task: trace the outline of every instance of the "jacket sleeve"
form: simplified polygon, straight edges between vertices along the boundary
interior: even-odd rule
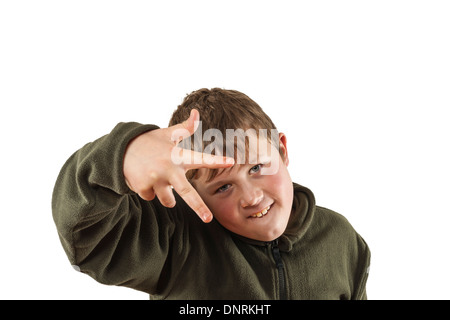
[[[102,283],[112,285],[122,285],[149,293],[157,293],[159,279],[163,273],[168,256],[173,250],[169,249],[176,225],[183,221],[176,221],[180,208],[171,211],[160,204],[157,200],[148,202],[143,200],[126,186],[123,171],[123,158],[128,142],[140,134],[158,127],[133,123],[120,123],[108,134],[84,146],[70,157],[64,165],[58,177],[53,191],[52,204],[53,216],[63,248],[75,269],[87,274]],[[182,251],[182,241],[175,241],[178,245],[178,253]]]
[[[357,240],[357,253],[358,251],[357,257],[358,257],[356,277],[355,284],[355,290],[353,298],[357,300],[367,300],[366,283],[369,275],[371,254],[370,250],[368,246],[362,237],[358,234],[356,234]]]

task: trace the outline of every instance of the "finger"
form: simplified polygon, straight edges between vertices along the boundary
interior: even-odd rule
[[[235,162],[233,158],[213,155],[205,153],[197,152],[191,150],[178,147],[173,147],[171,154],[171,159],[173,164],[180,165],[184,165],[186,170],[192,169],[203,168],[225,168],[233,166]]]
[[[170,130],[171,134],[171,138],[176,144],[180,142],[182,140],[191,136],[195,132],[198,127],[199,123],[199,118],[200,118],[198,110],[194,109],[192,109],[190,113],[190,115],[188,119],[181,123],[168,128]]]
[[[166,207],[171,208],[175,206],[176,202],[171,186],[166,184],[167,185],[158,185],[154,187],[156,196],[157,196],[161,204]]]
[[[154,171],[149,173],[144,182],[145,183],[137,183],[134,185],[129,182],[125,177],[125,181],[127,185],[132,191],[137,193],[142,199],[149,201],[153,200],[155,197],[153,186],[155,182],[158,178],[158,175]]]
[[[183,163],[186,169],[211,168],[209,169],[220,168],[227,168],[233,166],[235,163],[234,158],[222,156],[213,155],[205,153],[198,152],[187,150],[187,152],[183,151],[184,155]]]
[[[147,190],[143,190],[138,193],[139,196],[143,199],[147,201],[150,201],[154,199],[155,197],[155,193],[153,189],[151,188]]]
[[[195,189],[193,187],[186,179],[184,175],[178,179],[172,182],[173,188],[180,196],[194,211],[202,220],[203,222],[207,223],[211,221],[213,217],[211,212]]]
[[[135,190],[131,185],[127,179],[125,177],[125,180],[126,184],[131,191],[138,193],[138,194],[141,198],[145,200],[150,201],[154,199],[155,195],[153,188],[149,187],[146,188],[141,190]]]

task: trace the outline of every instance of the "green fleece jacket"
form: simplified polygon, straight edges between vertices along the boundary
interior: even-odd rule
[[[130,140],[142,133],[158,127],[134,123],[120,123],[110,133],[83,147],[70,157],[63,167],[57,179],[53,194],[52,205],[53,216],[63,248],[75,269],[85,273],[104,284],[125,286],[148,293],[151,299],[365,299],[370,256],[369,248],[344,217],[330,210],[316,206],[312,191],[294,183],[294,197],[292,213],[286,230],[280,238],[268,243],[247,239],[232,233],[224,228],[215,220],[208,224],[203,223],[191,209],[176,195],[177,205],[173,208],[167,208],[161,205],[158,200],[144,201],[127,187],[123,173],[123,158],[126,147]]]

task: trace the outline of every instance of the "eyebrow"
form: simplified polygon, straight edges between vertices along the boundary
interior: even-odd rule
[[[232,170],[236,168],[236,164],[228,168],[225,168],[218,173],[214,178],[209,181],[205,181],[205,184],[207,184],[207,189],[214,189],[214,190],[226,184],[227,179],[226,177],[218,180],[216,179],[221,176],[228,171],[229,172],[234,171]],[[248,166],[250,165],[254,166],[251,164],[241,164],[243,165],[238,165],[237,170],[238,172],[242,170],[243,168]]]
[[[218,178],[221,176],[228,170],[231,171],[234,166],[234,164],[232,167],[228,168],[226,168],[218,173],[216,176],[209,181],[205,181],[205,185],[206,184],[208,189],[213,188],[215,189],[223,185],[225,178]]]

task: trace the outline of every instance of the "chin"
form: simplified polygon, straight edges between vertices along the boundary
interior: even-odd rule
[[[283,225],[279,226],[274,226],[268,230],[267,229],[262,231],[263,232],[255,232],[247,237],[256,240],[265,242],[269,242],[275,240],[281,236],[284,232],[286,229],[286,225]]]

